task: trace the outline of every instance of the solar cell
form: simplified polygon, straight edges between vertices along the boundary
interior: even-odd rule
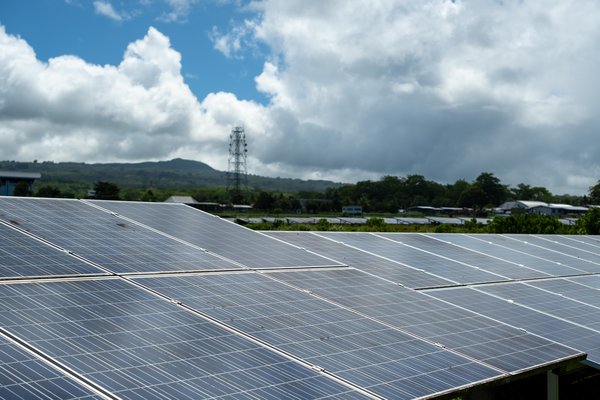
[[[581,326],[511,301],[496,297],[473,288],[465,287],[458,287],[448,289],[430,290],[426,292],[432,296],[497,320],[532,333],[585,352],[588,354],[587,359],[600,364],[600,332],[585,326]]]
[[[508,278],[487,272],[474,267],[445,258],[420,249],[397,242],[369,233],[355,233],[323,232],[318,234],[357,248],[389,259],[443,278],[456,284],[462,284],[484,282],[494,282],[508,279]]]
[[[543,248],[515,238],[511,238],[505,235],[485,234],[481,235],[478,235],[478,238],[521,252],[538,257],[542,259],[551,261],[572,269],[571,274],[579,274],[589,272],[590,264],[594,269],[593,264],[559,252],[556,252],[548,248]]]
[[[353,269],[340,270],[272,273],[268,274],[299,288],[311,291],[320,296],[372,318],[433,342],[508,372],[515,372],[565,358],[569,358],[581,353],[539,337],[527,333],[499,322],[409,289],[403,288]]]
[[[225,329],[120,278],[113,279],[79,280],[0,285],[0,326],[79,374],[124,399],[135,399],[261,398],[303,399],[308,398],[360,398],[360,393],[237,334]]]
[[[412,288],[418,288],[433,287],[451,285],[451,281],[436,276],[414,268],[409,267],[400,263],[391,261],[358,249],[309,232],[290,232],[270,231],[265,234],[310,250],[328,257],[366,272],[371,273]]]
[[[348,310],[276,281],[257,273],[239,273],[235,274],[217,274],[187,275],[183,277],[164,277],[138,278],[138,282],[194,308],[310,363],[319,366],[386,398],[414,398],[451,390],[480,381],[503,376],[502,372],[457,355]],[[426,384],[415,384],[415,380],[423,376],[428,377]]]
[[[6,338],[0,334],[0,399],[80,399],[103,399],[100,395],[94,394],[91,390],[55,369],[45,362],[39,359]]]
[[[570,279],[556,279],[530,282],[529,284],[537,288],[543,289],[559,296],[577,301],[598,308],[600,314],[600,290],[586,285],[584,283],[580,283],[577,277]]]
[[[203,248],[252,268],[268,268],[318,266],[328,266],[334,264],[332,261],[293,246],[275,240],[259,233],[222,219],[181,204],[120,202],[102,201],[90,201],[92,203],[175,237]]]
[[[538,277],[543,277],[569,275],[581,272],[581,271],[561,264],[557,262],[548,260],[529,254],[514,250],[508,247],[499,245],[488,240],[489,236],[476,234],[472,235],[460,234],[437,234],[433,237],[438,237],[443,240],[450,242],[456,245],[496,257],[522,266],[538,273]]]
[[[95,274],[104,275],[104,271],[67,254],[47,244],[33,238],[23,233],[0,223],[0,278],[58,276]]]
[[[593,272],[600,272],[600,255],[593,252],[593,249],[585,250],[573,243],[568,245],[563,243],[559,240],[553,238],[551,239],[547,237],[541,237],[534,235],[514,235],[506,234],[507,237],[519,240],[557,252],[568,255],[577,259],[584,260],[588,262],[586,271]]]
[[[600,289],[600,276],[598,275],[590,275],[588,276],[582,276],[569,278],[568,280],[574,281],[582,285],[593,288],[598,289]]]
[[[0,219],[14,226],[32,233],[52,243],[117,273],[152,272],[215,269],[239,269],[240,267],[201,250],[169,238],[76,200],[31,199],[9,198],[0,198]]]
[[[588,244],[595,247],[596,248],[600,247],[600,236],[596,235],[561,235],[564,237],[587,243]]]
[[[531,284],[517,283],[511,283],[502,285],[487,285],[478,289],[486,293],[490,293],[506,300],[512,301],[539,311],[576,324],[600,331],[600,308],[574,300],[536,287]]]
[[[427,235],[411,234],[389,234],[383,233],[377,235],[412,246],[449,259],[476,267],[483,270],[503,277],[509,279],[523,279],[547,276],[548,275],[499,258],[465,248],[454,245],[443,240],[443,236],[434,234]]]
[[[589,251],[598,254],[600,253],[600,242],[596,242],[595,244],[593,240],[586,240],[586,237],[582,235],[535,235],[538,237],[552,241],[555,241],[568,246],[572,246],[580,249],[585,251]]]

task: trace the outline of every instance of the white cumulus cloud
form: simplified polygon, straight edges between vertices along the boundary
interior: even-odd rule
[[[229,128],[238,121],[248,121],[252,130],[252,114],[261,114],[260,106],[250,102],[239,101],[231,94],[212,94],[202,103],[194,96],[181,76],[181,55],[171,47],[168,37],[151,27],[145,37],[129,45],[120,64],[115,66],[90,64],[75,56],[52,57],[46,64],[37,59],[33,50],[24,40],[6,33],[4,28],[0,27],[0,135],[3,139],[0,154],[1,159],[104,162],[164,159],[181,156],[210,162],[216,167],[226,168],[226,142]],[[228,101],[236,112],[225,112]],[[256,119],[257,129],[261,127],[260,119]]]
[[[272,59],[265,64],[262,74],[256,78],[257,87],[271,99],[268,111],[275,129],[259,149],[262,161],[288,169],[306,172],[357,170],[357,177],[377,173],[402,174],[415,173],[440,181],[451,182],[459,178],[472,179],[483,171],[493,172],[508,184],[523,182],[546,186],[555,191],[568,190],[583,194],[600,176],[600,146],[593,136],[600,126],[599,95],[595,83],[600,60],[597,56],[600,40],[600,4],[585,0],[574,4],[560,1],[526,2],[511,0],[500,2],[424,0],[396,1],[336,1],[318,2],[265,0],[252,3],[261,16],[255,21],[254,38],[272,49]]]
[[[42,63],[24,40],[0,30],[0,136],[5,139],[0,154],[3,159],[44,159],[86,161],[135,161],[180,156],[203,161],[225,170],[228,132],[237,123],[245,126],[249,143],[251,173],[338,180],[374,179],[385,174],[418,174],[444,183],[462,178],[472,180],[483,171],[495,173],[504,183],[546,186],[555,193],[583,194],[600,176],[600,142],[596,139],[600,124],[600,95],[596,84],[600,61],[598,54],[600,39],[600,5],[595,0],[527,2],[517,0],[495,1],[395,0],[346,1],[256,0],[245,7],[255,15],[224,32],[212,31],[213,46],[225,55],[239,60],[259,47],[265,56],[263,71],[255,77],[256,88],[269,98],[267,106],[239,98],[234,93],[207,93],[201,100],[191,93],[181,74],[181,57],[165,35],[151,27],[145,37],[130,44],[118,65],[94,65],[74,56],[59,56]],[[172,0],[173,20],[181,20],[190,11],[193,1]]]

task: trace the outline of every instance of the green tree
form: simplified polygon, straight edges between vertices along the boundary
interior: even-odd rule
[[[600,208],[593,207],[589,209],[585,214],[581,215],[577,221],[577,226],[579,234],[600,235]]]
[[[15,186],[14,192],[13,195],[16,196],[25,197],[32,196],[32,192],[30,188],[29,183],[25,181],[18,181]]]
[[[515,199],[516,200],[528,200],[535,201],[552,202],[552,194],[546,188],[542,187],[531,187],[529,184],[519,183],[516,188],[512,188],[510,191]]]
[[[495,177],[493,173],[483,172],[475,180],[474,185],[480,188],[485,195],[483,201],[485,202],[480,206],[485,206],[489,205],[496,206],[500,204],[506,200],[508,194],[508,190],[506,186],[501,184],[499,178]]]
[[[120,188],[114,183],[103,181],[99,181],[94,184],[94,189],[95,193],[94,198],[104,200],[120,200]]]
[[[273,210],[276,204],[276,200],[274,196],[270,193],[263,191],[261,191],[258,195],[255,202],[253,208],[260,210]]]
[[[494,233],[513,233],[536,234],[553,234],[562,232],[565,229],[558,219],[555,217],[547,215],[523,214],[516,214],[506,217],[495,217],[488,225],[489,232]]]
[[[42,186],[36,191],[35,195],[36,197],[53,198],[58,198],[63,197],[63,195],[61,191],[56,186],[44,185],[46,186]]]
[[[600,179],[597,184],[589,188],[588,197],[589,204],[600,205]]]
[[[150,202],[154,202],[158,201],[156,196],[154,192],[150,189],[149,189],[141,196],[141,200],[143,201]]]

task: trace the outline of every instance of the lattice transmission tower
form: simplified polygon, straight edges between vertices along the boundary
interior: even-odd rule
[[[231,202],[234,204],[242,202],[244,198],[244,192],[247,191],[247,146],[244,128],[239,126],[237,127],[233,127],[230,135],[228,164],[227,181],[227,189],[229,193]]]

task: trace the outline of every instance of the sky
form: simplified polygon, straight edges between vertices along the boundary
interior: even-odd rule
[[[244,126],[248,144],[248,173],[260,175],[353,182],[393,175],[418,174],[443,184],[462,179],[473,181],[481,172],[491,172],[505,184],[542,186],[557,194],[584,195],[600,178],[600,3],[596,0],[326,0],[1,0],[0,13],[0,159],[24,161],[136,162],[182,158],[202,161],[219,170],[227,170],[229,135],[234,126]]]

